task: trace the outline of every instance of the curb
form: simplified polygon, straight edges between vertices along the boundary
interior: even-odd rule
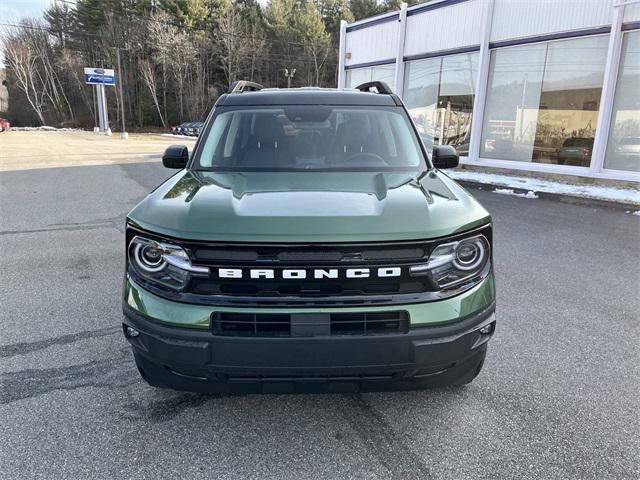
[[[520,193],[525,194],[529,192],[535,193],[539,198],[563,202],[572,204],[592,206],[600,206],[622,210],[631,210],[633,211],[640,210],[640,203],[624,202],[588,197],[575,196],[562,193],[541,192],[530,189],[524,189],[511,186],[465,180],[454,180],[458,183],[466,188],[473,188],[478,190],[489,191],[493,192],[497,189],[508,189],[512,190],[516,193]]]

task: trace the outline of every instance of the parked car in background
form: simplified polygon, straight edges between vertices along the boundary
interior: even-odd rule
[[[0,118],[0,132],[7,131],[8,131],[10,127],[10,123],[6,119],[2,118]]]
[[[614,148],[615,155],[622,159],[628,160],[628,167],[631,168],[635,164],[640,163],[640,136],[624,136],[620,140]]]
[[[565,165],[585,166],[588,167],[590,163],[593,148],[594,138],[573,137],[565,140],[558,152],[558,164]]]
[[[204,125],[204,122],[193,122],[187,131],[187,135],[192,136],[198,137]]]
[[[171,133],[175,135],[198,136],[204,125],[204,122],[198,121],[193,122],[184,122],[177,126],[171,127]]]
[[[513,141],[510,135],[497,133],[485,140],[485,149],[484,153],[489,157],[493,154],[503,155],[507,154],[513,150]]]
[[[191,122],[184,122],[179,125],[171,127],[171,133],[175,135],[185,135],[184,131]]]
[[[188,136],[192,130],[193,126],[196,123],[194,122],[189,122],[183,125],[185,126],[180,130],[179,134]]]

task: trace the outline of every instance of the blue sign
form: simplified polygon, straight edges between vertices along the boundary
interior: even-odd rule
[[[113,69],[93,68],[84,68],[84,80],[86,84],[94,84],[115,85],[115,74]]]

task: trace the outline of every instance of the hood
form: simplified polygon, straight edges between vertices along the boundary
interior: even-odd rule
[[[488,212],[459,185],[441,172],[430,171],[418,179],[408,173],[316,172],[274,173],[221,173],[184,170],[180,172],[160,186],[130,212],[129,219],[143,229],[176,238],[209,241],[256,242],[353,242],[411,240],[446,236],[483,225],[491,221]]]

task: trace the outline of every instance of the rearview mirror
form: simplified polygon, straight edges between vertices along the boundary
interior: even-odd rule
[[[189,159],[188,148],[183,145],[171,145],[166,149],[162,158],[163,163],[164,167],[174,169],[181,169],[185,168],[187,164]]]
[[[456,168],[459,164],[459,156],[454,147],[450,145],[434,145],[433,148],[432,158],[432,162],[435,168],[441,169]]]

